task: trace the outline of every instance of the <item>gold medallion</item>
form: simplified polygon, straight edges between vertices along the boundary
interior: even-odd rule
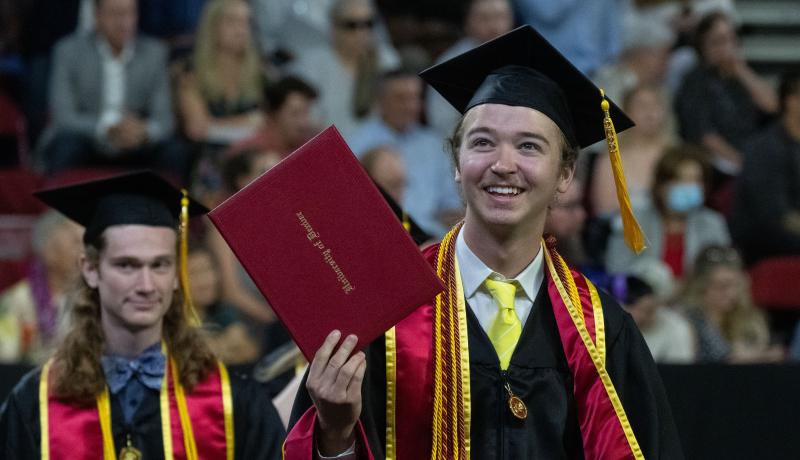
[[[122,460],[142,460],[142,452],[135,448],[130,446],[127,446],[122,448],[117,459]]]
[[[508,400],[508,404],[511,411],[514,416],[521,420],[525,420],[527,418],[528,412],[527,408],[525,404],[521,399],[516,396],[512,394]]]
[[[526,405],[518,396],[514,395],[508,382],[504,382],[504,385],[509,397],[508,401],[508,405],[511,411],[514,416],[521,420],[526,420],[528,412]]]

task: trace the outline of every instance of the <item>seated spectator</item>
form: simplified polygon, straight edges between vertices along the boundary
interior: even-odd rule
[[[376,52],[377,38],[374,31],[377,13],[371,0],[335,0],[330,9],[331,30],[330,45],[312,48],[297,57],[296,61],[290,66],[289,70],[309,83],[319,91],[320,96],[317,107],[322,125],[334,124],[348,141],[373,106],[375,83],[380,73],[398,65],[398,60]]]
[[[0,294],[0,362],[24,362],[30,364],[41,364],[49,357],[59,337],[59,325],[64,313],[65,297],[78,268],[78,261],[82,245],[81,240],[82,228],[56,211],[48,211],[37,220],[33,230],[33,244],[34,258],[30,265],[28,276]]]
[[[735,240],[744,253],[746,259],[750,264],[764,257],[800,254],[800,163],[798,155],[800,151],[800,73],[786,74],[780,86],[781,117],[766,129],[755,136],[745,147],[744,169],[746,173],[738,177],[736,194],[731,220],[731,229]]]
[[[408,173],[408,184],[402,205],[423,230],[440,238],[461,214],[461,202],[453,178],[452,167],[444,150],[441,138],[432,130],[420,125],[422,102],[422,82],[416,74],[403,70],[386,73],[381,79],[378,90],[377,113],[366,122],[348,141],[353,151],[359,158],[373,147],[389,146],[401,154]]]
[[[397,203],[402,203],[407,185],[407,179],[406,168],[401,155],[390,148],[379,146],[368,151],[362,156],[360,160],[365,170],[372,179]]]
[[[737,27],[742,22],[733,0],[689,0],[685,2],[664,2],[656,3],[646,6],[639,5],[637,9],[639,14],[644,14],[661,20],[665,23],[669,24],[676,34],[676,42],[670,58],[665,84],[670,94],[676,94],[685,75],[697,65],[698,59],[694,44],[697,27],[700,21],[709,14],[719,12],[728,16]]]
[[[638,14],[629,14],[624,18],[623,43],[622,51],[619,60],[607,63],[599,69],[594,79],[598,87],[602,88],[610,99],[620,101],[624,99],[626,94],[638,87],[662,87],[665,81],[670,56],[671,48],[675,41],[675,34],[663,20]]]
[[[258,132],[252,136],[231,146],[225,154],[229,156],[237,154],[245,150],[252,150],[260,152],[276,152],[282,156],[286,156],[298,148],[313,136],[318,128],[312,120],[312,107],[318,96],[317,91],[302,80],[296,77],[288,76],[265,86],[264,91],[262,109],[264,116],[264,121]]]
[[[190,294],[199,317],[208,333],[207,338],[212,350],[225,364],[231,365],[256,362],[260,355],[260,348],[258,342],[250,334],[237,309],[221,300],[219,278],[216,268],[216,264],[211,254],[207,248],[200,246],[192,249],[188,254],[187,265],[190,282]]]
[[[649,86],[643,86],[634,88],[623,97],[623,108],[637,125],[620,134],[621,158],[626,177],[631,204],[635,210],[649,205],[652,192],[651,188],[655,166],[672,140],[669,118],[669,103],[663,91],[657,87]],[[603,218],[620,211],[610,162],[607,154],[601,153],[594,164],[595,169],[591,181],[591,207],[594,215]]]
[[[695,44],[699,59],[697,66],[685,76],[675,100],[675,105],[680,131],[684,140],[704,146],[710,153],[716,176],[714,190],[740,171],[743,159],[741,151],[744,143],[762,125],[765,115],[775,113],[779,105],[773,88],[753,71],[744,59],[734,25],[728,16],[718,11],[705,16],[697,26]]]
[[[42,153],[46,169],[52,174],[69,168],[90,166],[149,167],[169,172],[184,179],[188,173],[188,156],[179,144],[170,141],[173,124],[165,48],[156,40],[136,34],[137,0],[98,0],[95,13],[96,31],[89,34],[75,33],[63,39],[56,45],[50,85],[50,102],[52,118],[50,133],[43,142]]]
[[[672,364],[689,363],[693,361],[695,357],[696,340],[690,323],[679,313],[666,306],[661,298],[657,296],[652,287],[643,280],[637,277],[628,275],[618,275],[610,279],[609,291],[621,304],[626,311],[632,316],[643,336],[654,359],[658,363],[668,363]]]
[[[770,346],[769,330],[764,314],[754,306],[749,290],[747,275],[743,268],[742,260],[734,248],[723,246],[709,246],[698,255],[693,268],[692,275],[686,279],[682,301],[698,338],[698,360],[704,362],[750,363],[755,362],[777,362],[783,360],[784,352],[780,346]]]
[[[225,157],[219,171],[213,171],[216,176],[214,182],[220,183],[212,187],[204,183],[198,183],[195,188],[196,194],[202,201],[212,207],[219,204],[280,161],[280,156],[274,152],[262,152],[251,150],[245,150],[237,154]]]
[[[618,58],[622,47],[622,20],[630,7],[627,2],[616,0],[597,0],[593,1],[569,0],[546,1],[536,0],[514,0],[514,7],[518,24],[530,24],[538,31],[573,64],[583,73],[590,76],[601,66]]]
[[[209,228],[208,239],[207,243],[217,265],[221,284],[221,300],[238,308],[248,319],[261,324],[273,323],[276,318],[270,307],[256,286],[223,238],[215,228]],[[222,174],[225,197],[232,195],[275,164],[279,157],[275,154],[260,154],[256,152],[248,151],[225,159]],[[219,197],[220,202],[224,197]]]
[[[205,6],[196,38],[194,53],[190,67],[179,77],[178,108],[184,134],[192,141],[226,145],[252,135],[262,123],[262,116],[259,107],[261,100],[262,74],[258,52],[251,38],[249,5],[244,0],[213,0]]]
[[[330,9],[338,0],[251,0],[254,13],[254,23],[260,48],[263,53],[277,60],[290,60],[303,55],[310,49],[328,46],[334,24],[331,23]],[[399,60],[398,54],[392,45],[392,40],[379,14],[374,25],[377,51],[380,61],[396,64]]]
[[[463,29],[465,36],[444,52],[437,58],[436,63],[441,63],[465,52],[487,41],[494,39],[511,30],[513,26],[513,12],[509,0],[470,0],[466,8],[466,13],[463,23]],[[461,115],[439,94],[435,91],[428,91],[426,95],[425,107],[428,124],[443,138],[451,136]]]
[[[550,206],[545,225],[545,232],[557,238],[557,251],[572,266],[583,268],[589,262],[583,245],[582,234],[586,220],[587,214],[583,204],[583,184],[578,180],[574,178],[566,192],[559,194]]]
[[[730,245],[730,236],[723,216],[704,206],[705,186],[708,180],[708,170],[703,156],[696,147],[685,145],[667,149],[655,168],[652,189],[652,205],[636,210],[636,216],[647,239],[647,248],[637,256],[625,245],[621,220],[618,216],[612,222],[612,230],[606,253],[606,270],[611,273],[628,273],[629,268],[638,260],[651,259],[662,261],[670,267],[675,278],[680,279],[688,270],[697,254],[707,245]]]

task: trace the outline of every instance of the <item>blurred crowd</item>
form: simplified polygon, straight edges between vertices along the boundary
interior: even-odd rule
[[[753,300],[748,275],[752,266],[772,258],[800,255],[800,75],[786,71],[775,81],[756,73],[742,55],[735,4],[725,0],[638,2],[630,0],[493,0],[404,2],[377,0],[0,0],[0,183],[0,262],[5,271],[0,299],[0,362],[40,363],[57,339],[81,246],[81,228],[53,211],[19,208],[13,197],[30,190],[4,178],[24,176],[31,188],[139,168],[156,169],[213,207],[235,193],[328,125],[335,124],[371,177],[435,240],[462,217],[463,206],[444,147],[460,115],[417,77],[418,71],[526,23],[534,26],[615,101],[637,125],[618,136],[631,202],[649,243],[647,251],[637,256],[624,245],[615,189],[605,145],[592,146],[581,153],[576,181],[551,206],[547,231],[557,237],[561,254],[619,300],[635,319],[658,363],[715,362],[744,363],[800,360],[800,338],[793,339],[791,317],[773,318]],[[189,270],[192,296],[217,352],[228,364],[252,363],[271,353],[283,353],[290,338],[221,236],[205,221],[193,225]],[[269,239],[270,225],[265,221],[263,237]]]

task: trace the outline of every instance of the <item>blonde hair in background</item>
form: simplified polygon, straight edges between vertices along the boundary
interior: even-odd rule
[[[217,42],[221,20],[227,7],[241,2],[247,4],[244,0],[212,0],[205,6],[197,31],[193,59],[194,72],[200,92],[206,100],[226,100],[222,82],[219,77],[217,59]],[[262,89],[262,72],[260,58],[257,49],[251,37],[242,61],[242,67],[239,76],[239,99],[260,101]],[[225,101],[232,104],[238,101]]]
[[[744,282],[739,284],[738,298],[733,308],[725,316],[720,325],[721,333],[734,347],[743,345],[749,348],[766,349],[769,345],[769,330],[766,319],[763,313],[755,307],[750,291],[750,284],[740,256],[734,248],[722,246],[708,246],[698,255],[692,273],[686,279],[683,290],[683,301],[687,308],[702,311],[704,303],[703,296],[715,269],[722,267],[740,271]]]

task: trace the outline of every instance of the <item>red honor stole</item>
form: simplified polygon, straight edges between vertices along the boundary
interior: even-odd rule
[[[440,245],[428,247],[423,254],[434,267],[446,288],[431,305],[423,305],[385,334],[386,354],[386,422],[385,459],[413,460],[429,458],[433,460],[469,459],[470,449],[470,416],[471,404],[465,299],[455,255],[456,238],[461,224],[446,234]],[[642,453],[613,384],[605,368],[605,334],[602,307],[595,287],[579,273],[569,269],[554,247],[554,239],[541,246],[545,256],[547,287],[568,364],[574,379],[574,391],[585,458],[591,460],[644,459]],[[284,459],[314,459],[315,409],[312,405],[297,422],[284,442]],[[360,459],[373,460],[361,421],[355,426]]]
[[[467,343],[464,296],[455,256],[455,243],[460,224],[447,234],[440,245],[428,248],[424,254],[436,269],[446,288],[433,305],[422,306],[386,334],[387,389],[386,414],[386,459],[469,459],[469,431],[471,402],[469,388],[469,355]],[[644,458],[620,400],[605,367],[605,334],[602,308],[596,289],[583,275],[570,269],[554,248],[555,240],[550,240],[541,246],[545,256],[547,287],[568,364],[574,378],[574,391],[585,458],[591,460],[640,459]]]
[[[225,366],[220,362],[216,371],[195,386],[191,393],[185,393],[178,379],[174,360],[167,359],[169,368],[165,372],[160,393],[162,436],[165,460],[177,459],[232,460],[234,451],[232,398],[229,378]],[[40,378],[39,397],[41,444],[41,459],[46,460],[77,459],[93,459],[116,460],[118,451],[126,446],[114,446],[110,423],[110,405],[107,387],[98,398],[96,406],[75,406],[52,395],[48,377],[52,361],[44,365]],[[202,428],[202,436],[194,437],[193,426]]]

